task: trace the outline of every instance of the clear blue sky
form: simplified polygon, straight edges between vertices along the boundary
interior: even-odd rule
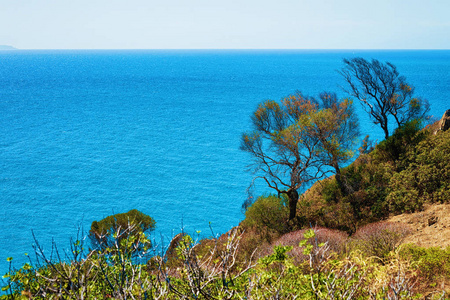
[[[286,49],[450,49],[450,0],[233,0],[28,0],[0,0],[0,45],[10,45],[22,49],[176,49],[217,48],[230,49],[243,48]]]

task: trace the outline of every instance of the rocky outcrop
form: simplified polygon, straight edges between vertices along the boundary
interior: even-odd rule
[[[165,257],[169,259],[172,258],[174,258],[176,255],[176,249],[180,244],[181,239],[187,234],[183,233],[179,233],[172,239],[166,252]]]
[[[446,111],[440,121],[439,126],[439,130],[444,131],[448,130],[450,127],[450,109]]]

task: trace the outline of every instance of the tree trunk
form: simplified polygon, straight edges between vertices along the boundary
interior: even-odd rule
[[[340,189],[343,196],[346,196],[353,193],[353,188],[348,185],[341,173],[338,165],[334,165],[335,171],[335,178],[338,185]]]
[[[347,195],[347,190],[343,182],[341,172],[339,167],[335,167],[335,178],[338,185],[344,197],[345,196]]]
[[[286,192],[287,195],[289,200],[289,221],[290,221],[296,217],[296,207],[298,202],[299,196],[298,192],[294,189],[291,189]]]
[[[385,140],[387,140],[389,136],[388,121],[387,116],[384,116],[383,118],[383,122],[379,124],[382,128],[385,134]]]

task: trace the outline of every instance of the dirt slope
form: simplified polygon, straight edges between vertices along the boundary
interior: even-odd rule
[[[400,222],[408,224],[412,228],[413,232],[411,235],[406,238],[405,243],[413,243],[425,247],[439,247],[444,248],[450,245],[450,204],[441,204],[437,205],[433,205],[426,207],[424,211],[410,214],[403,214],[392,217],[387,221],[396,222]]]

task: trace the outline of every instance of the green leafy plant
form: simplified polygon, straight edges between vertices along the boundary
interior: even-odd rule
[[[442,280],[446,280],[450,281],[450,246],[444,249],[436,247],[426,248],[411,244],[403,246],[400,251],[400,255],[402,258],[410,260],[414,262],[413,267],[419,271],[420,277],[430,283],[436,282]]]
[[[289,227],[288,228],[287,219],[288,209],[286,205],[287,200],[284,196],[278,197],[274,195],[270,195],[268,196],[261,196],[249,207],[245,213],[246,217],[242,225],[245,227],[253,227],[262,233],[267,232],[268,238],[273,234],[281,234],[287,232]]]
[[[150,241],[146,239],[145,234],[153,230],[156,223],[153,218],[135,209],[133,209],[126,213],[122,213],[109,216],[97,222],[97,221],[92,222],[90,231],[89,232],[89,237],[95,249],[100,249],[104,250],[108,248],[111,250],[120,248],[130,250],[130,254],[143,249],[139,248],[140,247],[150,248]],[[148,244],[143,243],[144,240]]]

